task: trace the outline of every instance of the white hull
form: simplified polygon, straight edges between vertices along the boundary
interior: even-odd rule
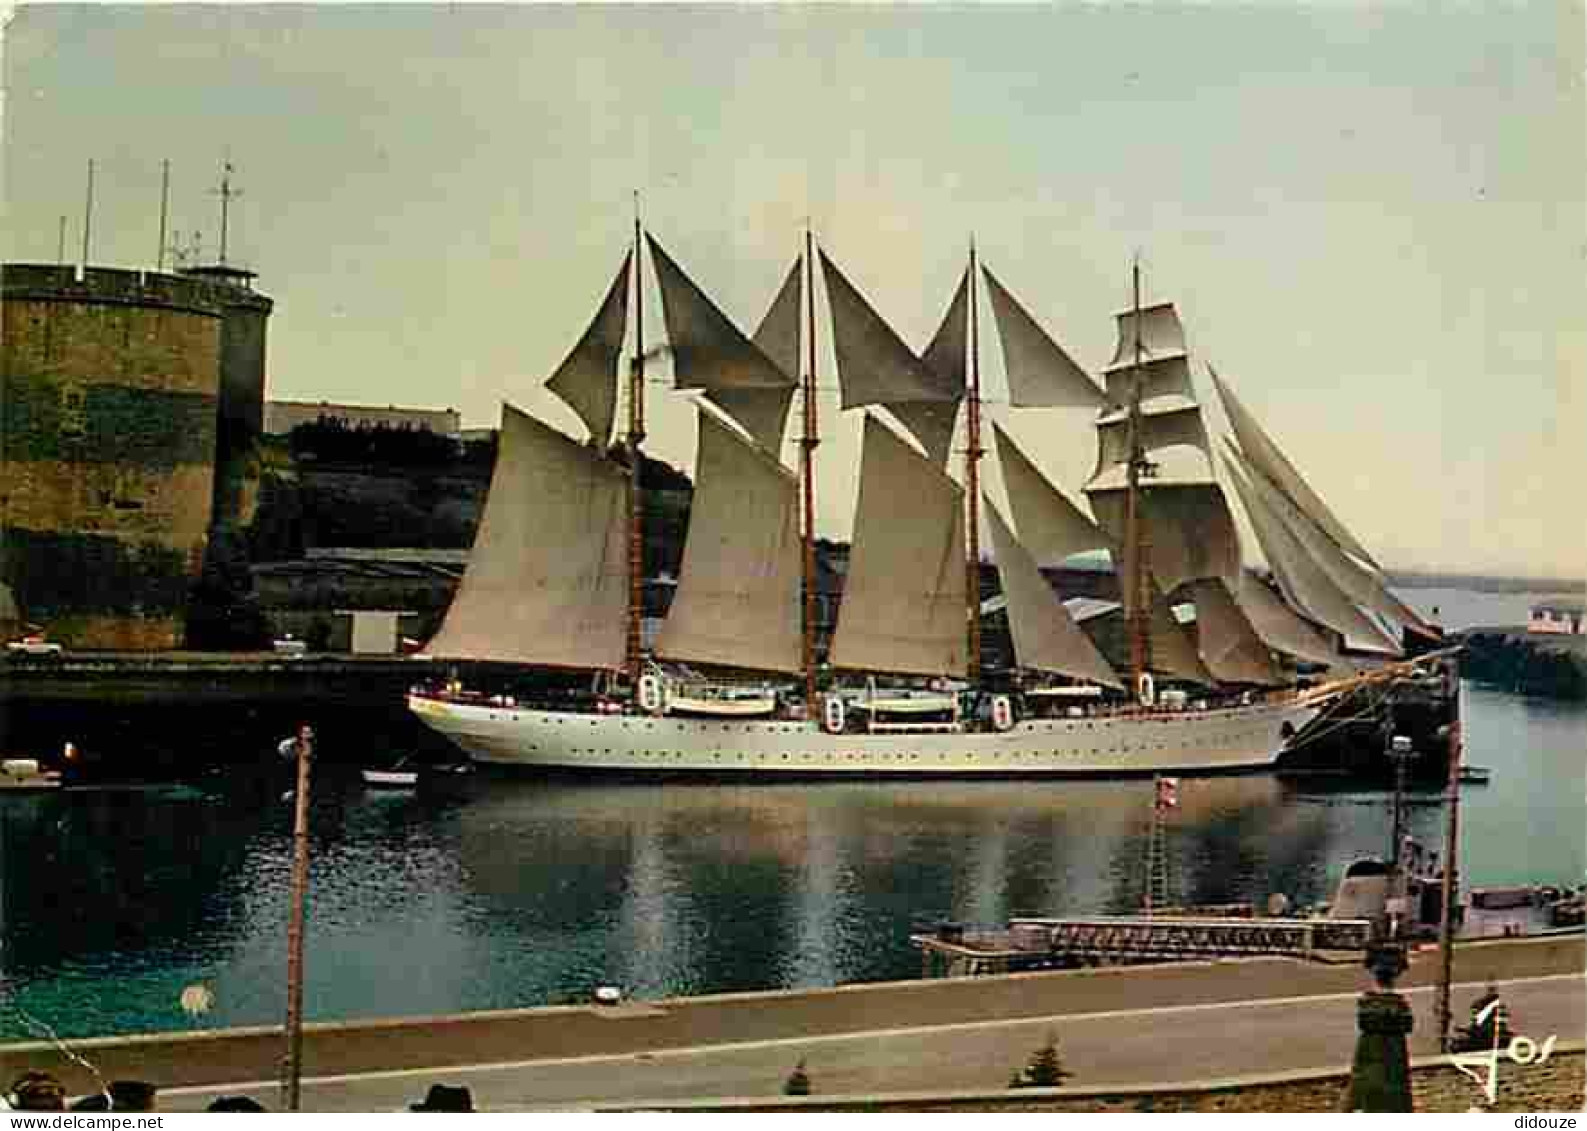
[[[578,713],[446,700],[414,694],[407,702],[418,717],[480,762],[488,764],[601,771],[763,775],[767,777],[893,775],[926,776],[972,776],[1127,775],[1248,770],[1272,767],[1291,737],[1320,713],[1315,701],[1296,700],[1215,710],[1018,721],[1008,732],[828,734],[814,721],[685,719],[663,716]]]

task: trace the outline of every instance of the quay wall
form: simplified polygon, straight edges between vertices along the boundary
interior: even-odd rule
[[[854,985],[815,990],[725,994],[610,1006],[563,1006],[434,1017],[310,1024],[304,1032],[304,1073],[319,1076],[575,1057],[628,1055],[699,1046],[1111,1011],[1361,991],[1367,978],[1358,966],[1322,966],[1284,959],[1257,959],[1233,963],[1196,963]],[[71,1045],[107,1078],[145,1079],[161,1087],[212,1085],[275,1078],[282,1049],[281,1030],[275,1027],[78,1040]],[[1456,946],[1454,976],[1459,983],[1579,971],[1584,966],[1583,938],[1575,936],[1471,943]],[[29,1068],[52,1072],[74,1093],[89,1090],[93,1080],[83,1068],[47,1042],[0,1044],[0,1080],[10,1080]],[[1417,956],[1402,984],[1405,988],[1434,982],[1437,963],[1430,954]]]
[[[1473,680],[1522,694],[1578,701],[1587,700],[1587,636],[1556,636],[1528,633],[1523,627],[1473,628],[1460,635],[1465,647],[1461,662],[1463,674]]]

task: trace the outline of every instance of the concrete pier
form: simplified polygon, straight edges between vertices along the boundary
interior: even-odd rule
[[[844,1054],[841,1071],[860,1080],[866,1058],[928,1038],[940,1042],[885,1069],[889,1080],[939,1072],[929,1058],[976,1067],[954,1050],[1007,1028],[1016,1051],[1053,1016],[1095,1021],[1097,1051],[1126,1058],[1105,1071],[1092,1067],[1078,1084],[1164,1079],[1165,1064],[1196,1074],[1191,1061],[1218,1053],[1231,1009],[1256,1010],[1275,1038],[1225,1050],[1249,1071],[1309,1068],[1350,1058],[1354,997],[1369,981],[1363,968],[1268,959],[863,985],[809,991],[738,994],[603,1006],[595,1005],[310,1026],[305,1030],[304,1073],[330,1089],[311,1110],[381,1110],[357,1105],[378,1102],[355,1090],[364,1077],[394,1094],[422,1079],[449,1079],[448,1071],[480,1082],[493,1065],[519,1095],[548,1095],[545,1087],[593,1088],[589,1095],[610,1096],[609,1088],[650,1085],[637,1076],[599,1068],[600,1058],[619,1058],[639,1069],[655,1058],[657,1071],[710,1061],[761,1055],[779,1084],[798,1058],[796,1046],[835,1048],[852,1035],[855,1050]],[[250,1085],[266,1099],[263,1083],[276,1079],[284,1047],[280,1029],[252,1029],[75,1041],[72,1045],[108,1078],[143,1078],[166,1090]],[[1559,1003],[1573,1025],[1582,1006],[1583,938],[1574,936],[1468,944],[1456,949],[1456,983],[1531,981],[1533,1000]],[[0,1045],[0,1081],[32,1068],[53,1072],[75,1093],[93,1087],[87,1072],[46,1043]],[[1162,1039],[1185,1037],[1188,1017],[1206,1014],[1215,1036],[1181,1043],[1171,1056],[1153,1041],[1155,1011],[1164,1009]],[[1427,1009],[1437,965],[1429,953],[1418,956],[1400,985]],[[1341,1015],[1339,1041],[1322,1041],[1314,1012],[1293,1005],[1299,997],[1325,1001]],[[818,1090],[837,1088],[840,1069],[813,1056],[810,1069]],[[1520,1010],[1522,1026],[1552,1022],[1531,1001]],[[680,1075],[672,1085],[683,1095],[718,1095]],[[999,1051],[987,1068],[993,1087],[1008,1079]],[[1120,1037],[1103,1037],[1101,1028],[1123,1026]],[[581,1082],[586,1062],[598,1083]]]

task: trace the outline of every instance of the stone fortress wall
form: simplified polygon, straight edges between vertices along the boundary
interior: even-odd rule
[[[169,649],[183,643],[187,592],[200,571],[216,519],[237,518],[244,492],[222,487],[243,482],[242,464],[260,428],[263,396],[263,328],[271,301],[229,281],[127,270],[22,264],[0,267],[0,580],[11,588],[29,621],[47,625],[52,637],[73,648]]]

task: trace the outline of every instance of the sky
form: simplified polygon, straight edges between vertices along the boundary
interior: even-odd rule
[[[1081,5],[415,5],[17,6],[4,38],[0,260],[55,262],[63,214],[69,260],[81,255],[86,162],[96,162],[91,262],[147,269],[157,260],[162,159],[171,161],[171,228],[206,261],[218,251],[220,167],[235,165],[228,258],[258,271],[257,288],[275,299],[267,366],[270,398],[458,408],[466,425],[493,425],[508,400],[577,435],[579,423],[540,388],[591,318],[631,240],[636,190],[646,227],[743,328],[755,327],[811,225],[819,242],[912,347],[924,348],[949,301],[973,237],[982,259],[1088,370],[1105,364],[1138,254],[1149,299],[1178,302],[1197,362],[1213,364],[1326,501],[1386,567],[1582,578],[1587,571],[1587,316],[1587,110],[1584,18],[1579,4],[1154,3]],[[982,372],[990,405],[1058,485],[1074,493],[1096,454],[1085,411],[1009,412],[991,314],[983,305]],[[853,503],[859,413],[838,414],[830,350],[818,353],[826,426],[817,499],[821,532],[846,537]],[[688,398],[651,383],[652,454],[688,468],[695,426]],[[646,332],[662,324],[652,287]]]

